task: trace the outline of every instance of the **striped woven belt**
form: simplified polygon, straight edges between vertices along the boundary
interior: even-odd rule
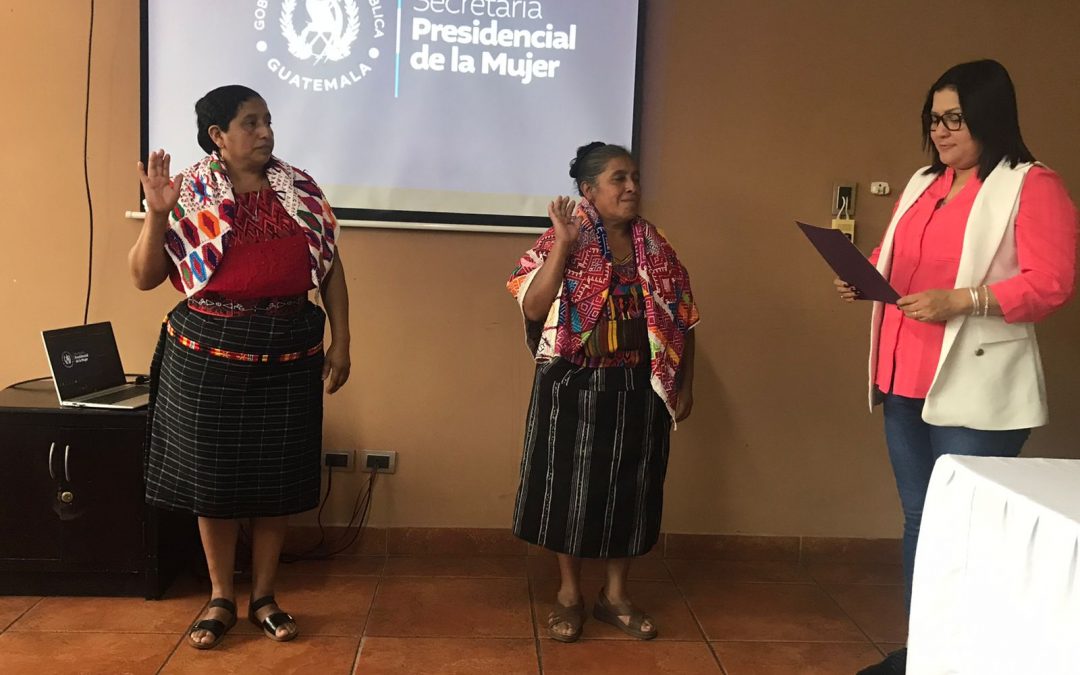
[[[175,337],[179,344],[192,350],[206,353],[220,358],[251,363],[272,363],[289,362],[316,355],[322,351],[323,347],[322,341],[307,350],[274,355],[264,354],[250,354],[206,346],[177,333],[172,324],[168,321],[167,328],[169,335]]]
[[[224,317],[231,317],[244,316],[255,314],[278,315],[290,315],[300,311],[307,302],[306,295],[275,297],[245,300],[232,299],[211,294],[187,299],[188,308],[207,314]]]

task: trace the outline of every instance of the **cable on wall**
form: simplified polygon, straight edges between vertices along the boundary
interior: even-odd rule
[[[93,251],[94,237],[94,219],[88,167],[88,143],[91,73],[93,34],[95,7],[95,0],[90,0],[89,32],[88,37],[86,79],[86,90],[84,112],[84,177],[88,210],[89,234],[87,279],[83,321],[84,326],[88,323],[88,316],[92,284]]]
[[[306,560],[325,560],[353,548],[361,539],[370,515],[373,492],[377,474],[373,472],[366,483],[366,489],[358,490],[350,518],[339,538],[333,542],[328,541],[322,519],[323,509],[328,501],[331,492],[333,469],[328,467],[327,491],[319,510],[317,519],[320,535],[318,543],[303,552],[298,553],[282,552],[280,562],[288,564]]]

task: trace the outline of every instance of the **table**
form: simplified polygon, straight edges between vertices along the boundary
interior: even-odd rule
[[[1025,458],[988,458],[947,455],[938,460],[930,481],[916,557],[909,631],[908,675],[988,675],[993,674],[1076,675],[1080,668],[1080,460]]]

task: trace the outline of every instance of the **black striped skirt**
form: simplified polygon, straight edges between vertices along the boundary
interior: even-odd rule
[[[585,558],[619,558],[645,555],[655,544],[659,535],[663,502],[663,489],[668,459],[671,418],[659,396],[651,388],[649,366],[633,368],[583,368],[558,358],[537,367],[527,420],[519,486],[512,529],[517,536],[529,542],[557,552]]]
[[[268,517],[299,513],[319,505],[322,418],[322,349],[325,313],[309,301],[297,314],[282,316],[260,314],[236,317],[220,317],[194,312],[183,302],[170,313],[162,331],[151,368],[151,402],[148,415],[148,437],[145,461],[146,501],[155,506],[216,518]],[[267,362],[238,361],[236,354],[271,355]],[[235,354],[229,359],[211,351],[224,350]],[[299,356],[285,362],[276,357],[287,354]]]

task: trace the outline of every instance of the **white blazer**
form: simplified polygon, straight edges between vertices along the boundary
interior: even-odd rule
[[[959,315],[947,321],[938,365],[921,414],[924,421],[937,426],[959,426],[984,430],[1011,430],[1046,425],[1048,418],[1044,375],[1033,323],[1006,323],[1002,317]],[[1022,163],[1013,168],[1003,161],[987,177],[976,196],[966,226],[956,280],[956,289],[997,283],[1020,273],[1014,229],[1023,182],[1033,163]],[[877,264],[877,270],[889,279],[894,233],[900,219],[938,176],[924,175],[925,167],[914,174],[905,190],[883,240]],[[874,302],[871,320],[869,382],[871,408],[880,401],[874,384],[884,303]]]

